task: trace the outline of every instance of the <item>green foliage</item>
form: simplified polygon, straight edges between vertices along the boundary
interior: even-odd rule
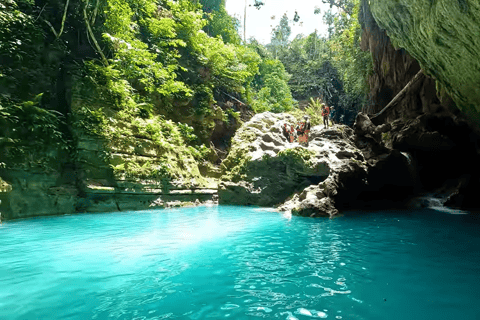
[[[354,1],[350,0],[322,0],[322,2],[330,5],[330,7],[334,6],[338,8],[344,12],[350,15],[351,15],[354,9],[355,4]]]
[[[253,107],[256,112],[261,112],[270,111],[279,113],[288,111],[292,109],[295,103],[292,97],[289,87],[287,83],[290,75],[286,73],[284,66],[279,60],[268,60],[270,59],[262,61],[260,65],[260,71],[254,82],[254,86],[260,89],[257,94],[257,98],[253,103]]]
[[[290,149],[286,149],[279,152],[277,156],[285,161],[287,161],[304,164],[308,164],[309,165],[311,160],[315,157],[315,152],[311,150],[304,148],[292,148]]]
[[[365,97],[368,90],[367,78],[373,69],[373,61],[370,53],[362,51],[360,47],[361,32],[361,28],[358,20],[358,16],[360,8],[360,0],[353,0],[352,5],[351,16],[344,12],[340,14],[335,20],[335,26],[337,31],[331,42],[334,64],[340,71],[343,76],[343,83],[346,92],[354,97]]]
[[[291,28],[289,25],[287,14],[285,13],[280,20],[279,25],[275,27],[272,31],[272,33],[271,44],[274,49],[275,53],[275,57],[276,57],[276,53],[279,48],[287,46],[291,32]]]
[[[242,121],[241,120],[240,116],[240,112],[235,112],[232,108],[228,108],[227,110],[226,108],[226,114],[227,116],[231,116],[233,118],[238,122]],[[228,121],[224,121],[224,122],[228,122],[229,119],[226,120]]]
[[[322,107],[325,105],[318,98],[314,100],[313,98],[309,99],[311,100],[308,106],[305,110],[306,114],[309,115],[312,127],[313,126],[323,124]]]
[[[203,10],[208,13],[215,11],[219,11],[223,6],[224,8],[224,0],[200,0],[201,5]]]
[[[360,46],[360,39],[361,29],[358,22],[359,6],[359,0],[324,0],[340,9],[336,11],[330,10],[324,13],[324,20],[329,26],[329,34],[328,38],[322,38],[315,32],[306,37],[298,36],[289,43],[279,45],[280,41],[272,39],[272,43],[267,46],[271,55],[278,58],[283,64],[286,70],[291,76],[288,83],[291,89],[292,95],[295,99],[304,100],[314,97],[320,97],[325,104],[335,107],[334,117],[337,122],[349,123],[353,121],[357,112],[365,102],[368,89],[367,77],[372,71],[372,59],[370,53],[361,51]],[[288,19],[282,17],[284,29]],[[274,30],[281,30],[280,25]]]
[[[381,138],[382,136],[382,140],[385,142],[388,142],[392,140],[392,136],[391,136],[390,132],[384,132],[386,133],[382,133]]]
[[[12,104],[5,100],[0,101],[0,152],[2,160],[4,160],[8,167],[16,167],[50,169],[57,168],[59,164],[56,158],[59,152],[68,152],[70,144],[66,139],[61,127],[65,125],[65,120],[62,114],[56,111],[45,109],[42,105],[42,98],[43,94],[38,94],[33,101],[27,101],[20,104]]]
[[[207,33],[209,35],[213,37],[221,37],[224,43],[228,43],[236,45],[240,45],[241,41],[240,37],[237,31],[239,27],[240,23],[237,19],[230,16],[223,5],[219,9],[209,15],[208,19],[209,23],[204,29]]]
[[[247,157],[248,151],[246,148],[232,148],[227,158],[223,161],[221,165],[222,173],[222,181],[229,181],[238,182],[246,177],[247,167],[251,159],[248,155]]]
[[[56,50],[61,48],[61,44],[54,44],[50,46],[51,53],[45,59],[41,54],[44,49],[45,42],[41,27],[39,26],[34,17],[23,12],[17,2],[24,8],[31,10],[32,5],[26,2],[10,1],[0,1],[0,95],[11,98],[18,103],[25,100],[31,99],[37,94],[48,88],[50,84],[45,75],[50,66],[51,62],[55,58]]]
[[[82,106],[76,113],[76,120],[74,124],[77,129],[83,130],[88,134],[94,136],[100,136],[104,133],[104,129],[107,124],[107,120],[105,115],[101,109],[92,110],[85,106]]]

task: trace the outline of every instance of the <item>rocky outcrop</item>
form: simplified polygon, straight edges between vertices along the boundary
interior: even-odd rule
[[[470,126],[465,120],[443,116],[424,114],[412,120],[406,121],[398,120],[392,123],[392,129],[389,135],[392,148],[410,153],[416,164],[420,184],[424,192],[432,192],[455,193],[457,200],[453,200],[447,204],[464,209],[480,208],[480,200],[475,196],[480,182],[480,170],[477,165],[480,160],[480,132]]]
[[[73,185],[65,184],[61,185],[56,182],[61,178],[59,174],[55,172],[27,172],[23,170],[0,170],[0,174],[9,182],[10,188],[0,191],[0,213],[3,220],[21,218],[32,216],[39,216],[57,214],[70,214],[74,212],[78,194],[77,188]]]
[[[274,114],[268,112],[256,115],[238,130],[232,141],[232,147],[228,156],[222,164],[223,172],[222,182],[219,187],[219,195],[220,203],[247,204],[270,206],[280,203],[294,192],[303,190],[308,185],[322,181],[328,176],[333,164],[328,162],[320,154],[322,150],[328,150],[326,146],[321,145],[316,130],[312,130],[311,141],[311,148],[302,147],[296,143],[291,145],[281,131],[284,123],[292,125],[295,121],[293,116],[285,114]],[[313,149],[314,143],[319,149],[317,154]]]
[[[292,116],[284,114],[261,113],[255,116],[238,131],[234,138],[231,151],[224,163],[224,179],[219,187],[219,202],[227,204],[248,204],[264,206],[276,205],[281,210],[304,216],[333,216],[341,210],[364,208],[401,202],[411,196],[414,188],[415,178],[407,156],[397,151],[390,150],[377,141],[380,134],[387,128],[374,126],[366,116],[362,115],[356,120],[355,131],[346,126],[338,125],[328,129],[317,126],[311,129],[309,146],[302,146],[297,143],[289,143],[283,135],[281,129],[284,123],[291,124],[295,121]]]
[[[377,159],[382,149],[391,150],[390,156],[400,153],[408,155],[412,176],[415,182],[412,194],[418,196],[428,195],[440,198],[445,205],[457,208],[470,210],[480,208],[480,202],[477,195],[480,184],[480,170],[477,165],[480,160],[479,144],[480,140],[480,132],[472,127],[464,120],[447,115],[435,114],[422,114],[413,119],[398,119],[392,122],[376,127],[365,114],[358,114],[356,130],[358,147],[364,145],[368,148],[361,148],[367,159],[369,154],[374,154]],[[388,175],[397,174],[395,179],[392,175],[388,179],[392,184],[409,186],[408,178],[402,182],[401,177],[409,174],[398,170],[398,168],[381,166],[376,165],[375,168],[382,168],[379,174]],[[406,192],[408,188],[398,192]]]
[[[406,49],[411,56],[417,60],[425,73],[435,79],[438,91],[443,98],[445,92],[454,100],[458,108],[478,124],[480,123],[480,36],[480,3],[476,0],[463,0],[459,1],[439,0],[435,1],[427,0],[369,0],[369,6],[378,25],[385,30],[393,41],[395,47]]]
[[[373,114],[378,112],[390,102],[394,97],[410,80],[420,69],[418,62],[413,58],[403,49],[396,50],[391,43],[390,39],[384,30],[380,29],[372,15],[369,7],[366,1],[362,1],[359,19],[362,29],[361,46],[362,50],[371,52],[373,61],[373,72],[369,75],[368,80],[370,92],[369,95],[369,103],[364,107],[364,112],[368,114]]]

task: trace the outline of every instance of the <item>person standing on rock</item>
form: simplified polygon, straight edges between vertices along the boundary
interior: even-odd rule
[[[290,135],[288,127],[287,129],[287,125],[285,122],[284,125],[282,127],[282,132],[287,141],[290,141]]]
[[[329,123],[328,123],[330,111],[329,107],[327,105],[323,105],[322,108],[322,114],[324,126],[325,130],[328,127]]]
[[[329,119],[332,126],[334,125],[334,118],[333,120],[335,113],[336,110],[334,106],[331,106],[330,111]]]
[[[288,142],[293,143],[295,139],[294,131],[295,132],[293,125],[288,125],[285,123],[282,129],[283,133],[286,138]]]
[[[290,143],[293,143],[295,141],[296,137],[294,125],[292,124],[290,127]]]

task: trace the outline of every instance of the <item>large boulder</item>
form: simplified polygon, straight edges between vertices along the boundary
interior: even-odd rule
[[[320,137],[317,137],[319,128],[313,128],[311,136],[311,142],[308,148],[301,146],[297,143],[289,143],[282,130],[283,124],[294,125],[296,118],[287,114],[276,114],[267,112],[255,116],[238,130],[232,141],[232,147],[228,156],[222,164],[223,175],[222,182],[219,187],[219,195],[220,203],[241,204],[248,204],[270,206],[281,203],[294,192],[302,190],[306,187],[324,180],[329,174],[332,167],[337,166],[324,156],[331,152],[328,144],[320,143]],[[337,152],[342,150],[336,148]]]
[[[363,145],[365,150],[370,150],[368,162],[362,150],[355,145],[356,139],[353,130],[346,126],[337,125],[333,128],[323,129],[319,125],[311,129],[309,146],[303,146],[288,142],[281,129],[284,123],[291,124],[296,120],[291,116],[286,114],[261,113],[255,116],[241,128],[234,137],[230,154],[222,164],[224,173],[222,182],[219,187],[219,203],[232,204],[271,206],[278,205],[278,209],[304,216],[334,216],[339,210],[363,208],[376,200],[401,200],[407,197],[414,184],[410,169],[411,165],[406,155],[388,149],[378,142],[381,132],[389,128],[378,127],[368,122],[368,117],[359,116],[355,127],[361,137],[367,139]],[[387,195],[377,191],[386,187]]]

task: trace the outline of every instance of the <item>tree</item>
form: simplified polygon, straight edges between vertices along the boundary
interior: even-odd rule
[[[291,32],[291,28],[289,25],[289,21],[286,13],[285,13],[280,20],[279,25],[275,27],[272,31],[272,35],[271,42],[273,45],[286,46],[288,43]]]
[[[330,6],[331,9],[334,6],[338,8],[344,12],[352,16],[354,8],[356,5],[355,1],[349,0],[322,0],[323,3],[331,5]]]
[[[289,43],[289,39],[291,32],[291,27],[289,26],[289,22],[286,12],[280,20],[279,24],[272,30],[272,34],[271,41],[269,46],[273,52],[274,57],[277,58],[280,50],[285,49]]]
[[[203,11],[207,13],[210,13],[214,11],[219,11],[221,7],[225,7],[225,0],[200,0],[200,3],[202,6]]]
[[[252,84],[254,88],[258,90],[257,99],[253,104],[254,110],[258,112],[270,111],[275,112],[282,112],[292,110],[294,103],[288,83],[290,76],[286,71],[281,61],[269,59],[264,59],[259,66],[259,72],[256,76]]]
[[[205,15],[205,17],[208,21],[208,24],[204,27],[204,31],[211,37],[216,37],[220,36],[225,43],[230,43],[239,45],[241,41],[238,31],[240,24],[239,20],[235,18],[230,16],[226,10],[223,2],[218,6],[218,10],[211,10],[210,13]]]

